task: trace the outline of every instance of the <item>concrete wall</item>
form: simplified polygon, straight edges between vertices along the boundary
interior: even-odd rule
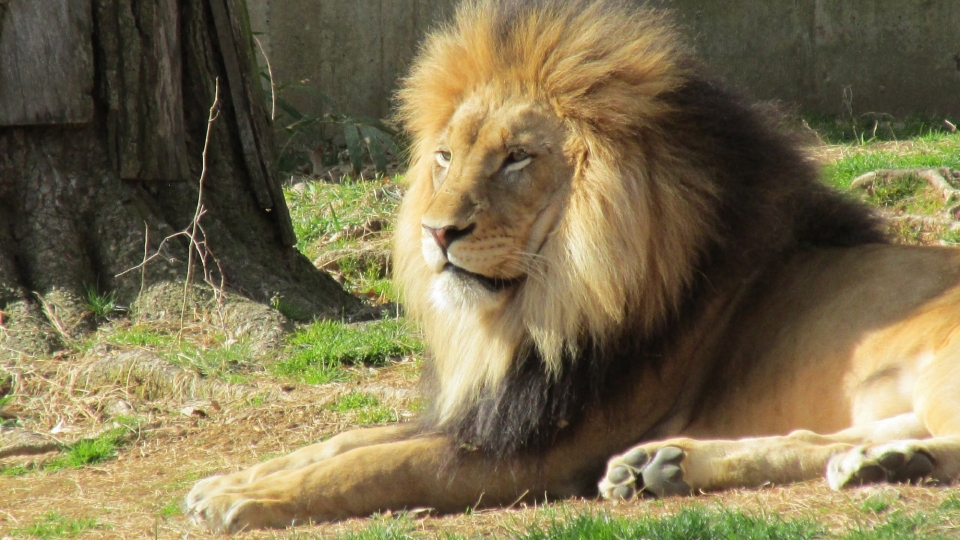
[[[275,79],[285,83],[301,83],[316,87],[332,98],[342,111],[349,114],[383,118],[390,114],[390,98],[416,51],[418,43],[429,27],[452,13],[455,0],[248,0],[252,30],[265,34],[259,37],[269,56]],[[322,104],[316,97],[290,92],[285,97],[306,113]]]
[[[852,98],[853,113],[879,112],[897,115],[920,114],[960,115],[960,60],[954,59],[960,52],[960,0],[674,0],[660,3],[675,9],[688,34],[692,36],[698,53],[715,73],[758,99],[779,99],[799,104],[805,111],[836,115],[845,113]]]
[[[673,9],[684,32],[691,39],[708,72],[756,99],[777,99],[798,104],[804,111],[834,115],[873,112],[897,115],[936,114],[960,117],[960,0],[656,0],[652,3]],[[427,28],[451,14],[456,0],[248,0],[254,30],[266,33],[260,37],[268,52],[277,81],[305,82],[326,92],[348,113],[382,117],[390,113],[390,98]],[[318,105],[306,96],[292,99],[305,112]]]

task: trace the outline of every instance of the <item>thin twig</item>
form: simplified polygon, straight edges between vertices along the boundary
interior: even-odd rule
[[[146,263],[149,257],[149,225],[145,220],[144,225],[145,225],[144,248],[144,254],[141,266],[141,273],[140,288],[137,297],[137,302],[139,303],[145,287],[146,275]],[[137,309],[137,324],[141,323],[140,322],[141,309]]]
[[[266,62],[270,80],[271,96],[271,121],[275,120],[276,116],[276,93],[275,89],[274,78],[270,61],[264,50],[260,41],[256,35],[253,35],[254,39],[260,51]]]
[[[192,274],[194,249],[196,249],[203,263],[206,259],[197,240],[197,233],[199,229],[199,221],[206,211],[203,204],[204,182],[206,178],[208,153],[213,124],[219,116],[219,76],[215,80],[215,93],[214,100],[210,108],[202,155],[202,166],[198,186],[197,204],[194,217],[187,229],[190,246],[188,253],[187,276],[185,280],[181,308],[180,327],[178,333],[178,340],[182,338],[187,298]],[[204,273],[206,279],[206,267],[204,263]]]

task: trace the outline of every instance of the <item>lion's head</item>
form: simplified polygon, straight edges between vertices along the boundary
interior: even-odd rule
[[[519,371],[521,362],[534,358],[546,386],[559,378],[589,348],[598,349],[627,330],[640,336],[655,332],[679,309],[710,250],[719,241],[724,173],[713,155],[728,153],[754,170],[767,166],[761,160],[736,153],[770,150],[786,169],[807,167],[750,120],[755,116],[738,108],[731,128],[696,115],[724,114],[723,107],[741,107],[696,81],[692,62],[661,15],[619,1],[481,0],[462,3],[453,22],[430,34],[400,94],[400,117],[414,140],[408,189],[397,224],[395,251],[396,273],[408,310],[421,321],[432,356],[426,375],[433,383],[433,416],[438,426],[467,422],[486,424],[514,413],[496,409],[523,390],[502,390],[505,380]],[[710,130],[742,129],[748,138],[759,132],[760,148],[738,148]],[[744,171],[745,183],[766,171]],[[517,432],[541,429],[527,421]],[[716,151],[711,148],[728,142],[734,146]]]

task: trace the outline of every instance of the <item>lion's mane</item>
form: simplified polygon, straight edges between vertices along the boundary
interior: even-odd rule
[[[395,234],[395,273],[409,312],[421,322],[430,353],[424,371],[425,392],[431,404],[424,426],[450,434],[458,442],[501,454],[551,443],[590,408],[600,406],[684,340],[684,332],[713,301],[735,288],[762,281],[765,271],[799,249],[884,241],[869,214],[821,187],[812,164],[761,115],[705,79],[663,15],[617,0],[469,0],[461,5],[453,21],[429,35],[399,95],[401,120],[414,141],[407,190]],[[493,96],[523,97],[550,105],[570,134],[566,152],[577,155],[577,167],[563,216],[537,259],[539,265],[501,310],[490,313],[466,307],[456,314],[439,308],[430,298],[429,275],[420,250],[420,220],[433,195],[432,166],[436,141],[460,104],[478,91]]]

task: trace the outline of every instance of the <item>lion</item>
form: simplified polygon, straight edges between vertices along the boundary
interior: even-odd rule
[[[422,377],[427,409],[416,422],[351,431],[239,472],[202,480],[186,497],[189,516],[218,531],[276,527],[423,506],[443,512],[579,495],[624,500],[796,482],[822,477],[835,489],[875,482],[950,482],[960,476],[960,249],[893,245],[870,210],[821,185],[815,164],[764,114],[706,78],[663,14],[616,0],[467,0],[451,22],[430,33],[399,93],[399,116],[413,141],[407,189],[395,229],[395,273],[408,313],[419,321],[429,350]]]

